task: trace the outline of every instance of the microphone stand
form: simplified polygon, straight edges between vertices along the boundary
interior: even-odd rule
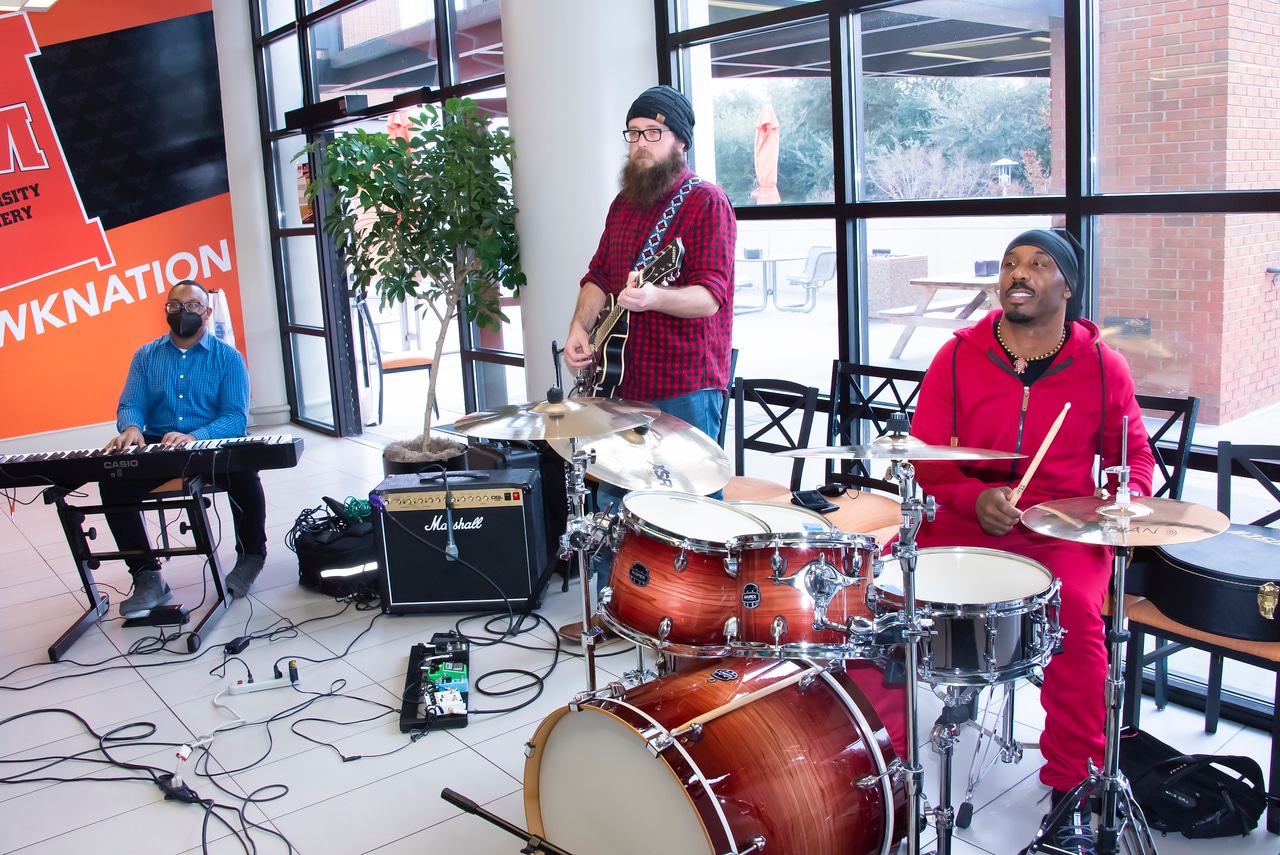
[[[545,853],[545,855],[573,855],[569,851],[557,846],[481,807],[477,803],[449,788],[444,788],[441,793],[441,798],[468,813],[478,816],[499,828],[527,842],[521,853]]]

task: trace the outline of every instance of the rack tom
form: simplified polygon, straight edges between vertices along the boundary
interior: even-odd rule
[[[766,523],[724,502],[691,494],[669,491],[633,491],[625,497],[614,528],[618,535],[608,586],[601,591],[599,611],[605,623],[618,634],[634,642],[676,655],[699,657],[721,657],[731,652],[728,633],[734,629],[738,595],[733,578],[728,540],[740,535],[768,533]]]

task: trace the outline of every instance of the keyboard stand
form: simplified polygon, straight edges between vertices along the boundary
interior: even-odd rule
[[[163,522],[165,511],[186,513],[186,522],[180,524],[180,531],[191,531],[193,542],[191,546],[171,546],[166,535],[160,547],[151,549],[151,554],[159,558],[189,555],[205,556],[213,584],[215,600],[190,633],[187,640],[188,652],[197,652],[202,642],[201,631],[217,622],[229,607],[231,599],[223,583],[224,577],[205,509],[211,503],[210,490],[197,475],[183,480],[179,489],[156,494],[132,504],[106,505],[70,505],[65,498],[74,488],[50,488],[45,491],[45,502],[56,505],[59,518],[89,601],[89,609],[47,650],[51,661],[59,661],[84,631],[108,613],[108,598],[98,590],[93,574],[103,560],[121,560],[139,555],[137,551],[93,551],[88,542],[97,536],[96,529],[83,527],[86,517],[111,512],[158,512]]]

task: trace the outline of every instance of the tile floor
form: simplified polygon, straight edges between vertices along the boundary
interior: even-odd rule
[[[530,700],[524,709],[499,715],[472,715],[465,729],[436,731],[413,743],[399,731],[397,709],[410,647],[454,626],[458,616],[390,616],[348,608],[298,586],[296,559],[283,538],[301,510],[319,505],[321,496],[364,496],[380,479],[380,452],[372,445],[293,431],[305,435],[306,450],[297,468],[263,472],[269,505],[270,556],[251,598],[237,601],[192,656],[181,639],[156,650],[155,629],[123,628],[115,613],[85,633],[61,663],[49,663],[45,649],[84,608],[78,579],[53,509],[37,501],[0,520],[0,770],[0,852],[41,855],[83,852],[159,855],[244,852],[247,837],[258,852],[321,855],[519,852],[522,842],[441,800],[441,788],[450,787],[511,821],[524,825],[523,746],[540,723],[586,685],[582,661],[564,655],[555,663],[549,628],[575,619],[581,604],[576,583],[564,594],[554,581],[540,610],[547,623],[513,643],[475,648],[472,674],[521,667],[547,675],[544,692],[472,698],[473,708],[495,709]],[[956,832],[953,853],[1014,853],[1031,840],[1047,803],[1036,775],[1040,755],[1030,747],[1019,764],[998,764],[977,790],[972,825]],[[1159,713],[1147,699],[1143,727],[1186,751],[1267,756],[1268,736],[1225,722],[1214,736],[1203,734],[1197,714],[1174,706]],[[244,668],[234,661],[223,668],[223,643],[248,633],[258,636],[240,657],[260,680],[278,659],[297,659],[302,687],[230,696],[222,691]],[[1269,853],[1280,851],[1280,839],[1260,829],[1247,837],[1214,841],[1156,838],[1160,853]],[[652,808],[615,760],[596,757],[597,781],[629,818]],[[936,804],[939,760],[926,740],[942,704],[926,691],[919,700],[925,795]],[[146,768],[179,773],[192,790],[222,806],[212,811],[164,799]],[[204,595],[201,569],[194,559],[177,559],[165,571],[179,601],[194,607]],[[1024,684],[1017,690],[1017,737],[1034,743],[1043,719],[1035,688]],[[635,656],[615,641],[600,661],[601,683],[634,666]],[[115,604],[128,592],[124,566],[110,561],[96,575]],[[955,801],[959,803],[974,733],[967,729],[957,752]],[[207,754],[179,763],[175,747],[216,732]],[[228,511],[219,496],[224,562],[233,560]],[[521,679],[505,671],[484,682],[490,690],[515,686]],[[930,830],[922,839],[925,852],[937,848]],[[469,621],[465,631],[479,637],[482,622]],[[106,752],[118,762],[114,768],[99,762]],[[36,491],[23,489],[18,498],[30,502]]]

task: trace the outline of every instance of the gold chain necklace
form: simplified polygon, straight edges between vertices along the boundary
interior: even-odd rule
[[[1001,331],[1002,321],[996,323],[995,329],[998,340],[1002,347],[1014,360],[1013,365],[1015,373],[1019,375],[1023,374],[1031,362],[1047,359],[1055,355],[1065,343],[1068,331],[1064,325],[1062,334],[1057,344],[1048,352],[1039,356],[1027,358],[1015,355],[1011,349],[1004,340]]]

